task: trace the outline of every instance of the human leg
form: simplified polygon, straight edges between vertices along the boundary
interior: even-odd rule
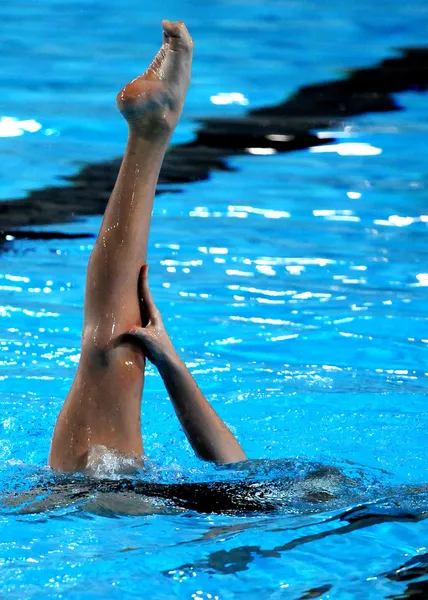
[[[140,427],[140,407],[144,376],[144,358],[136,347],[130,343],[115,344],[116,340],[126,331],[141,324],[140,306],[136,292],[141,265],[145,263],[149,230],[154,194],[160,168],[168,142],[180,115],[189,82],[192,56],[192,42],[184,24],[163,21],[164,39],[161,48],[146,72],[123,88],[117,99],[118,107],[128,123],[129,129],[128,143],[116,183],[108,204],[96,243],[89,261],[86,285],[81,356],[75,379],[57,421],[52,441],[49,464],[57,470],[70,470],[84,468],[89,449],[93,446],[104,445],[124,453],[139,456],[143,451]]]

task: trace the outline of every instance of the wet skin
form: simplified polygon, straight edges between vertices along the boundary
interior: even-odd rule
[[[117,105],[128,124],[129,136],[120,172],[106,210],[101,228],[89,262],[86,285],[81,356],[76,375],[57,422],[52,440],[49,463],[56,470],[69,471],[83,469],[86,465],[88,452],[93,446],[102,445],[127,455],[141,457],[143,450],[140,423],[141,396],[143,391],[145,359],[140,348],[128,339],[119,343],[124,333],[142,324],[137,288],[141,266],[146,263],[146,252],[154,194],[160,168],[169,140],[180,116],[190,79],[193,43],[184,23],[163,21],[163,44],[146,72],[123,88],[117,98]]]

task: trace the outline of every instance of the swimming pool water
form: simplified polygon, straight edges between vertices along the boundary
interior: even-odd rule
[[[349,462],[364,466],[368,501],[378,501],[378,511],[392,516],[353,528],[335,517],[354,507],[358,515],[376,508],[346,503],[315,513],[295,506],[272,515],[214,515],[169,511],[137,516],[135,501],[109,493],[22,515],[4,499],[14,491],[21,493],[49,475],[44,468],[53,426],[78,362],[85,272],[93,240],[11,241],[0,257],[0,437],[1,481],[0,596],[11,598],[255,598],[402,598],[424,587],[427,494],[417,490],[381,498],[383,489],[427,483],[427,284],[426,95],[408,92],[395,96],[404,111],[350,118],[336,131],[337,144],[328,151],[234,157],[227,161],[236,171],[216,173],[207,181],[182,186],[182,194],[166,193],[156,198],[149,253],[152,287],[172,336],[203,390],[252,458],[314,460],[349,468]],[[341,77],[345,68],[371,66],[402,47],[426,44],[428,13],[419,2],[351,3],[231,0],[206,3],[164,1],[161,9],[125,1],[119,4],[81,1],[32,4],[22,1],[0,7],[3,35],[0,57],[2,116],[36,121],[42,128],[13,138],[3,125],[0,198],[17,197],[74,172],[80,164],[115,157],[122,153],[126,131],[113,105],[116,90],[145,67],[158,45],[161,18],[185,19],[195,40],[193,83],[174,142],[191,140],[198,117],[244,114],[245,110],[278,102],[301,86]],[[213,476],[214,469],[196,460],[178,425],[158,376],[150,369],[143,400],[143,435],[156,477],[169,481],[198,480]],[[100,216],[54,227],[64,232],[97,233]],[[421,577],[400,581],[388,574],[418,556]],[[211,100],[216,94],[242,93],[241,103],[218,105]]]

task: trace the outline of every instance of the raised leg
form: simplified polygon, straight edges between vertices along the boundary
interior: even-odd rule
[[[122,333],[141,324],[137,287],[141,265],[145,263],[153,199],[160,168],[168,142],[181,113],[190,78],[193,44],[184,24],[163,21],[164,40],[161,48],[146,72],[128,84],[119,94],[117,100],[118,107],[129,124],[129,138],[117,181],[108,204],[96,243],[90,258],[87,274],[81,356],[75,379],[57,421],[52,441],[49,464],[57,470],[72,470],[84,468],[90,448],[97,445],[104,445],[128,455],[140,456],[143,450],[140,426],[140,409],[144,375],[144,357],[132,343],[116,343]]]

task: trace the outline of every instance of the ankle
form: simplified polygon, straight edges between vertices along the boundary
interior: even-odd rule
[[[162,160],[170,139],[173,132],[149,130],[142,130],[138,128],[130,126],[128,132],[127,153],[135,154],[148,157],[156,158],[156,160]]]
[[[165,119],[153,119],[144,121],[141,118],[133,120],[128,120],[129,134],[129,138],[132,138],[136,140],[140,140],[157,145],[167,145],[173,133],[174,129]]]

